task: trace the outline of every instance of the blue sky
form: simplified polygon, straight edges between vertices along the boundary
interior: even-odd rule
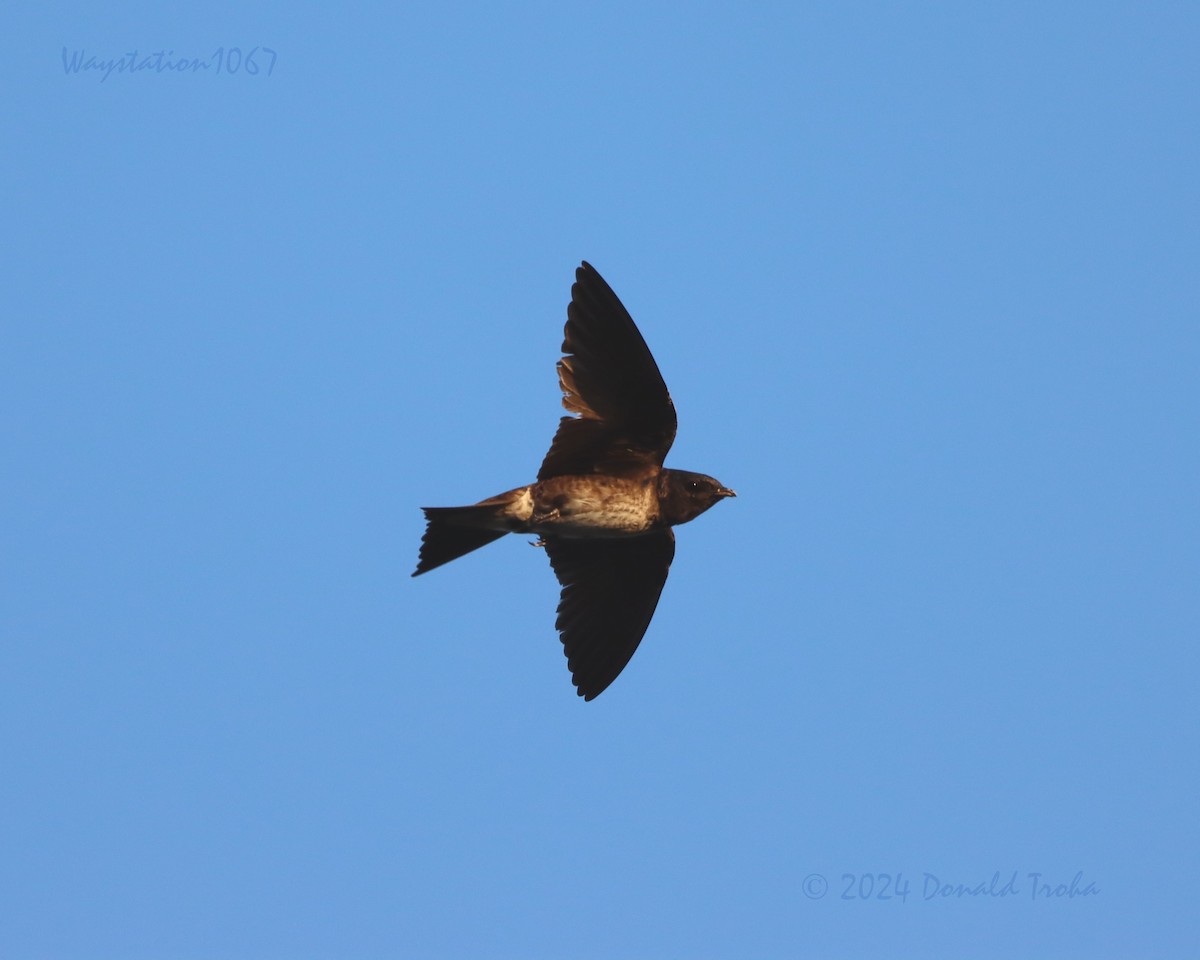
[[[47,5],[0,14],[7,42],[1,236],[7,281],[0,292],[0,770],[0,955],[49,958],[616,957],[1178,957],[1195,952],[1199,450],[1200,12],[1188,4],[523,4],[393,5]],[[667,464],[714,474],[740,494],[679,532],[677,559],[649,634],[627,671],[593,704],[576,699],[553,627],[557,588],[544,556],[513,537],[414,581],[422,505],[465,503],[532,480],[561,412],[554,373],[573,269],[585,257],[606,276],[639,323],[675,398],[681,430]],[[197,72],[64,70],[63,49],[110,61],[131,52],[210,63]],[[940,896],[996,877],[1010,895]],[[255,46],[258,74],[226,72]]]

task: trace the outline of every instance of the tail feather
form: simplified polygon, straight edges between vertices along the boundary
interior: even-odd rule
[[[510,517],[514,501],[528,488],[519,488],[473,505],[461,507],[432,507],[422,508],[427,520],[427,528],[422,540],[418,565],[412,576],[420,575],[488,544],[517,528]]]
[[[460,526],[429,515],[433,508],[427,509],[428,525],[422,540],[418,565],[412,576],[416,576],[429,571],[488,544],[505,535],[503,531],[498,531]]]

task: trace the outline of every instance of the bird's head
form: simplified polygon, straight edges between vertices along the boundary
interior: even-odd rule
[[[715,479],[706,475],[687,471],[664,469],[661,474],[659,492],[663,519],[669,524],[676,525],[690,521],[707,510],[720,500],[737,496],[734,491],[723,486]]]

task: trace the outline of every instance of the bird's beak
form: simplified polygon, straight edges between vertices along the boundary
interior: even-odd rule
[[[717,491],[718,496],[723,497],[735,498],[737,496],[736,492],[731,489],[720,487]]]

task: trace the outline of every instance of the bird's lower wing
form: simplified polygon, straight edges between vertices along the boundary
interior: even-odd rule
[[[669,528],[639,537],[606,539],[546,538],[546,550],[562,589],[556,625],[561,637],[574,685],[586,700],[593,700],[613,682],[632,657],[649,625],[666,580],[675,549],[674,534]]]

